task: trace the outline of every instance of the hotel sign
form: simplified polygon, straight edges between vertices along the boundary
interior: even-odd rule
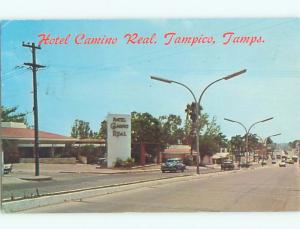
[[[126,129],[130,128],[129,127],[129,124],[126,123],[126,118],[118,117],[113,117],[113,121],[110,126],[111,130],[112,128],[113,135],[114,137],[127,136]]]
[[[129,157],[131,157],[131,116],[126,114],[108,114],[107,119],[107,127],[108,125],[107,132],[107,166],[109,167],[113,167],[116,160],[118,158],[125,160]]]

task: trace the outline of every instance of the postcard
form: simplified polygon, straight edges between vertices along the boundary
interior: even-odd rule
[[[141,19],[1,20],[1,149],[1,202],[3,213],[132,213],[267,212],[296,212],[300,210],[300,159],[300,111],[298,107],[300,80],[300,31],[300,19],[296,18],[188,18],[184,19]]]

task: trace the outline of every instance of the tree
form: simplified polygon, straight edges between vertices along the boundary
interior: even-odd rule
[[[220,129],[219,125],[217,125],[216,119],[214,116],[213,118],[210,122],[208,119],[208,115],[206,114],[204,114],[203,117],[204,121],[203,119],[202,124],[200,121],[200,132],[202,129],[202,133],[205,135],[216,136],[220,133]],[[201,126],[202,125],[204,126]]]
[[[300,140],[295,140],[293,141],[288,143],[288,146],[293,149],[296,149],[300,143]]]
[[[201,160],[207,155],[211,156],[214,152],[219,151],[219,147],[227,147],[227,141],[226,136],[221,133],[219,125],[217,125],[216,118],[214,117],[210,121],[208,114],[202,112],[203,108],[200,106],[199,112],[198,117],[199,115],[199,148]],[[186,113],[186,119],[185,123],[184,130],[186,142],[189,142],[191,145],[191,151],[196,148],[196,144],[195,137],[196,136],[195,123],[196,119],[195,118],[197,114],[195,114],[196,110],[195,102],[191,104],[187,104],[185,111]]]
[[[219,146],[215,138],[215,136],[211,135],[204,135],[200,137],[199,146],[201,161],[203,160],[204,156],[209,155],[207,156],[212,156],[215,152],[219,151]]]
[[[184,138],[184,132],[183,128],[180,127],[182,123],[180,116],[169,114],[171,115],[165,116],[160,116],[159,119],[160,122],[162,135],[162,139],[164,143],[169,145],[181,143],[183,138]]]
[[[235,155],[236,160],[239,160],[240,158],[240,154],[243,150],[245,148],[245,144],[243,143],[245,143],[242,136],[238,135],[231,137],[231,139],[228,143],[229,149],[230,147],[230,152],[233,152]]]
[[[132,112],[131,115],[131,119],[132,137],[133,143],[147,142],[150,143],[160,143],[162,142],[161,135],[160,124],[159,120],[148,113],[142,113]]]
[[[271,137],[268,137],[266,140],[266,144],[269,145],[273,144],[273,139],[272,141]]]
[[[25,123],[23,124],[28,125],[26,117],[27,113],[23,113],[17,112],[18,107],[16,106],[14,107],[1,107],[2,111],[1,116],[1,121],[4,122],[16,122]]]
[[[80,138],[82,139],[91,137],[90,126],[89,127],[89,122],[84,122],[86,121],[76,119],[74,122],[71,133],[71,136],[74,138]]]
[[[131,125],[132,135],[131,133],[133,153],[132,156],[136,161],[140,161],[140,148],[141,144],[146,144],[146,152],[151,155],[152,158],[154,158],[163,146],[162,136],[161,131],[161,126],[159,120],[148,113],[144,113],[132,112],[131,115]]]
[[[252,133],[248,134],[248,151],[251,152],[260,147],[259,145],[260,143],[259,144],[259,139],[256,134],[250,134]]]
[[[107,138],[107,121],[105,120],[101,122],[101,124],[99,132],[99,137],[105,139]]]
[[[191,145],[191,155],[193,150],[194,149],[196,148],[196,135],[195,124],[196,118],[195,120],[196,112],[195,114],[196,110],[195,111],[196,106],[195,103],[190,103],[192,104],[187,104],[185,111],[186,114],[186,118],[184,128],[184,133],[185,135],[183,141],[187,144]],[[200,107],[198,115],[200,117],[199,124],[200,133],[204,126],[205,126],[209,123],[208,119],[208,115],[204,113],[200,116],[200,114],[203,109],[200,105]]]
[[[241,135],[238,135],[231,137],[231,140],[229,142],[230,147],[232,151],[241,151],[245,144],[244,145],[243,137],[239,136]]]
[[[226,137],[227,136],[222,133],[220,131],[215,137],[215,139],[220,149],[221,148],[227,148],[228,146],[228,141]]]

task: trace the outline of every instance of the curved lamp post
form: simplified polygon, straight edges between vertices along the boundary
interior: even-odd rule
[[[246,69],[240,71],[226,76],[218,79],[214,81],[205,87],[201,94],[199,98],[199,100],[197,100],[195,95],[191,89],[186,85],[182,83],[176,81],[163,78],[155,76],[150,76],[151,79],[160,81],[166,83],[170,83],[168,84],[174,83],[182,86],[188,90],[191,94],[193,98],[196,105],[196,119],[195,123],[196,137],[196,142],[197,160],[196,159],[197,167],[197,174],[201,173],[200,172],[199,169],[200,159],[199,140],[199,134],[200,128],[199,124],[200,116],[200,106],[202,98],[204,93],[209,87],[218,82],[222,80],[229,80],[246,72]]]
[[[265,138],[263,138],[259,136],[257,136],[261,139],[263,146],[267,147],[267,140],[272,137],[274,137],[282,134],[280,133],[276,133],[278,134],[274,134],[269,136]],[[273,157],[273,154],[272,155]]]
[[[258,121],[254,123],[247,129],[245,125],[238,121],[233,120],[225,118],[223,119],[230,122],[236,123],[240,125],[244,128],[245,132],[245,150],[247,153],[246,158],[246,162],[248,162],[248,136],[250,132],[250,131],[256,124],[265,122],[273,119],[273,117],[270,118],[269,118],[262,120]]]

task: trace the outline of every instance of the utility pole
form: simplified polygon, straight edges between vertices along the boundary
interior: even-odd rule
[[[32,54],[32,63],[24,63],[24,65],[30,66],[33,74],[33,96],[34,104],[33,108],[34,114],[34,145],[35,165],[35,176],[39,176],[40,175],[39,162],[39,147],[38,120],[38,111],[37,92],[37,84],[36,73],[39,68],[44,68],[45,66],[37,64],[36,61],[36,49],[41,49],[41,47],[39,46],[35,46],[35,43],[29,43],[25,44],[24,41],[22,45],[24,47],[31,48]]]

